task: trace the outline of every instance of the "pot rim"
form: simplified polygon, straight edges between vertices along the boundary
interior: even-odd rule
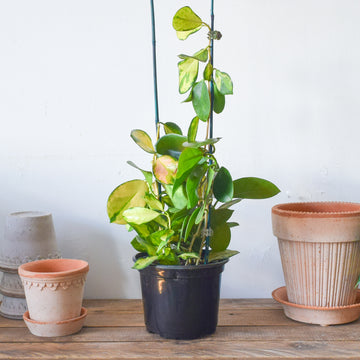
[[[154,264],[154,263],[148,266],[150,267],[162,270],[196,270],[210,268],[212,267],[226,264],[229,260],[229,258],[221,260],[220,260],[206,264],[192,265],[168,265]],[[143,257],[148,254],[144,253],[137,253],[137,254],[133,256],[133,261],[135,262],[138,258]]]
[[[52,213],[48,211],[28,210],[30,211],[23,211],[10,213],[8,216],[8,218],[14,219],[18,218],[27,219],[34,219],[41,218],[52,217]]]
[[[349,202],[333,201],[320,201],[318,202],[300,202],[284,203],[276,205],[272,208],[272,213],[276,215],[287,217],[300,218],[327,218],[350,217],[360,216],[360,203]]]
[[[87,261],[76,259],[45,259],[26,263],[18,267],[18,272],[21,277],[42,279],[40,278],[52,279],[77,275],[83,274],[89,272],[89,265]]]

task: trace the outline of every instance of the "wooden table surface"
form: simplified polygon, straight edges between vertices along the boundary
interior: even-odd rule
[[[88,310],[88,316],[81,332],[71,336],[52,338],[42,338],[31,335],[22,320],[10,320],[0,316],[0,359],[98,359],[250,359],[360,359],[360,321],[345,325],[325,327],[303,324],[286,318],[280,305],[269,299],[223,299],[220,306],[219,324],[215,334],[201,339],[188,341],[166,340],[146,331],[143,322],[142,304],[140,300],[85,300],[84,305]]]

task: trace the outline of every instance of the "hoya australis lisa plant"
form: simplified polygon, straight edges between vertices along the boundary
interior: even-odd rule
[[[127,225],[129,231],[135,231],[136,234],[131,243],[136,250],[147,255],[138,259],[133,267],[140,270],[154,263],[165,265],[196,264],[209,263],[235,255],[237,251],[227,249],[231,238],[231,228],[239,224],[229,221],[233,213],[232,206],[243,199],[261,199],[273,196],[279,192],[278,188],[267,180],[251,177],[240,178],[233,180],[229,171],[218,163],[214,154],[215,150],[214,145],[221,139],[212,137],[212,113],[222,113],[225,106],[225,96],[233,94],[233,84],[229,75],[213,66],[212,53],[212,40],[220,40],[221,32],[215,31],[187,6],[177,11],[173,19],[173,26],[179,39],[184,40],[205,27],[208,31],[206,46],[192,55],[178,55],[181,60],[178,64],[179,76],[179,92],[186,95],[185,102],[191,102],[196,115],[189,123],[185,134],[178,124],[172,122],[158,123],[155,143],[145,131],[137,129],[131,131],[131,137],[140,148],[152,157],[152,169],[142,169],[129,160],[128,164],[140,170],[145,178],[127,181],[116,187],[109,197],[107,207],[110,222]],[[198,139],[198,129],[203,124],[205,128],[205,139]]]

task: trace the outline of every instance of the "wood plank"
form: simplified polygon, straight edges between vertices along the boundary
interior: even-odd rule
[[[282,309],[262,309],[258,310],[249,308],[229,311],[220,309],[218,325],[221,326],[268,326],[272,325],[283,326],[287,325],[298,326],[302,324],[289,319],[285,316]],[[89,313],[86,321],[86,325],[95,327],[98,326],[102,327],[105,326],[129,326],[140,327],[144,326],[143,312],[122,312],[111,309],[95,310],[92,308],[88,308]],[[6,328],[10,327],[19,328],[25,327],[23,320],[13,320],[2,317],[0,317],[0,328]]]
[[[106,309],[110,308],[117,311],[132,312],[143,312],[142,299],[131,299],[111,300],[107,300],[101,299],[99,300],[84,300],[84,307],[90,307],[97,310]],[[242,309],[250,307],[260,309],[282,309],[281,305],[272,299],[220,299],[220,308],[224,310],[237,309]]]
[[[211,342],[189,341],[155,342],[144,342],[141,346],[136,342],[70,343],[25,343],[19,348],[19,344],[9,343],[1,343],[0,359],[10,360],[15,359],[36,359],[40,360],[47,359],[89,360],[94,359],[98,360],[107,359],[146,359],[150,360],[167,359],[247,359],[251,358],[262,359],[314,359],[318,360],[325,359],[360,359],[360,349],[358,341],[343,341],[339,344],[330,343],[326,341],[259,341],[227,342],[215,340]]]
[[[289,319],[285,316],[282,309],[258,309],[246,308],[244,309],[220,310],[218,324],[220,326],[248,326],[257,325],[259,326],[274,325],[280,326],[292,324],[294,326],[299,326],[300,324]],[[123,312],[109,308],[105,308],[101,310],[95,310],[92,308],[88,308],[88,315],[86,321],[86,326],[101,326],[99,327],[108,326],[130,326],[139,327],[144,326],[144,318],[142,312]],[[25,325],[22,320],[13,320],[1,317],[0,318],[0,328],[9,327],[24,327]]]
[[[279,328],[278,326],[238,326],[232,327],[222,326],[218,327],[215,334],[193,341],[207,342],[223,340],[228,342],[233,341],[294,341],[340,341],[359,340],[360,327],[359,324],[351,324],[344,326],[339,326],[323,327],[305,324],[297,327],[291,326],[284,326]],[[84,327],[80,333],[71,336],[48,338],[37,337],[31,334],[27,328],[11,328],[3,329],[0,335],[0,341],[6,343],[47,342],[101,342],[153,342],[172,341],[160,338],[158,335],[148,333],[144,327],[140,328],[130,327]]]

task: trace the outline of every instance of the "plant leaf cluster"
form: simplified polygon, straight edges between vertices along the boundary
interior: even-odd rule
[[[230,75],[212,67],[210,44],[191,55],[179,55],[181,60],[178,64],[179,74],[179,94],[188,94],[185,102],[191,101],[196,115],[190,122],[185,135],[180,126],[173,122],[159,123],[155,143],[145,131],[138,129],[132,130],[131,137],[138,146],[152,157],[152,168],[144,170],[132,162],[127,163],[140,171],[145,178],[127,181],[115,188],[108,198],[107,210],[111,223],[126,224],[128,230],[136,233],[131,243],[136,250],[147,254],[147,257],[138,259],[134,265],[135,269],[142,269],[154,263],[167,264],[201,264],[204,260],[203,253],[206,237],[210,234],[210,247],[209,262],[216,261],[235,255],[237,251],[227,249],[231,238],[231,228],[239,224],[229,221],[234,211],[231,207],[243,199],[261,199],[273,196],[279,192],[278,188],[267,180],[251,177],[233,180],[229,170],[219,164],[214,155],[214,146],[220,139],[207,137],[203,140],[197,140],[199,121],[209,123],[211,107],[217,113],[222,112],[225,106],[225,96],[233,93],[233,86]],[[177,11],[173,19],[173,26],[179,39],[184,40],[204,27],[210,29],[190,7],[186,6]],[[205,67],[199,80],[199,69],[202,62]],[[220,40],[221,36],[219,32],[210,33],[209,38],[215,33],[215,38]]]

